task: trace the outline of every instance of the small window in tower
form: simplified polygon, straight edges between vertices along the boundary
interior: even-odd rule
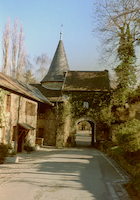
[[[89,109],[89,103],[86,101],[84,101],[83,104],[83,108],[85,109]]]

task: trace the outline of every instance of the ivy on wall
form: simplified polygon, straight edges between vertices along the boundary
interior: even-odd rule
[[[72,117],[74,118],[78,118],[85,115],[88,116],[89,116],[95,119],[95,121],[98,121],[100,117],[101,111],[109,106],[111,96],[110,93],[100,92],[81,92],[77,93],[71,93],[70,96],[70,101],[72,109],[71,111],[72,113]],[[83,103],[84,101],[88,102],[89,106],[89,109],[87,109],[83,107]]]
[[[8,93],[9,95],[9,92],[0,88],[0,124],[3,122],[4,118],[4,103],[5,97]]]
[[[58,115],[58,126],[60,131],[59,131],[57,136],[63,135],[63,131],[62,131],[65,126],[67,122],[66,121],[66,120],[68,116],[71,122],[71,127],[73,127],[73,131],[71,128],[71,136],[74,135],[74,129],[76,120],[84,116],[92,117],[96,122],[98,135],[103,133],[107,139],[109,131],[109,127],[110,127],[112,122],[115,120],[113,115],[111,101],[112,95],[111,93],[103,92],[73,92],[66,95],[68,95],[69,96],[65,103],[59,104]],[[88,108],[85,108],[83,105],[84,102],[88,102]],[[62,144],[62,138],[58,137],[61,142],[58,142]]]
[[[79,118],[83,116],[86,116],[91,117],[96,121],[97,129],[97,135],[103,134],[104,136],[104,137],[108,138],[109,136],[109,129],[111,125],[112,121],[113,123],[115,119],[114,117],[114,113],[112,113],[112,107],[111,102],[112,94],[108,92],[74,92],[69,95],[70,97],[69,102],[70,100],[71,105],[71,109],[72,117],[74,120],[74,121]],[[88,102],[89,106],[89,108],[87,109],[83,107],[83,103],[84,101]]]

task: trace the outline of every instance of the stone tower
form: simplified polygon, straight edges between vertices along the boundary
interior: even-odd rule
[[[65,51],[62,39],[62,30],[60,34],[60,39],[54,56],[48,72],[46,76],[45,76],[41,82],[41,85],[47,89],[56,90],[60,90],[62,87],[64,81],[65,73],[69,71],[69,67]]]

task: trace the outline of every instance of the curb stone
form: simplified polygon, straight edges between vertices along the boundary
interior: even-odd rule
[[[112,166],[122,178],[122,179],[115,181],[111,182],[107,182],[107,185],[112,195],[113,200],[131,200],[131,199],[128,194],[124,187],[123,186],[123,185],[128,183],[129,182],[131,177],[118,163],[106,154],[100,151],[99,152]]]

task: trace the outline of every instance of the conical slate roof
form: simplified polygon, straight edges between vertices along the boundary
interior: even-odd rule
[[[65,72],[69,71],[69,67],[65,52],[63,42],[61,38],[60,40],[57,47],[55,54],[52,61],[51,65],[47,74],[43,79],[41,82],[42,83],[49,81],[63,81],[63,76],[64,72]]]

